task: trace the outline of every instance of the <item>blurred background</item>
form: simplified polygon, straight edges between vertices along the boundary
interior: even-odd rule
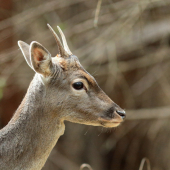
[[[127,119],[121,126],[115,129],[107,129],[100,127],[95,127],[75,124],[66,122],[66,129],[65,133],[59,140],[52,152],[43,170],[78,170],[81,163],[88,163],[92,166],[94,170],[137,170],[143,157],[147,157],[151,163],[152,170],[165,170],[170,169],[170,76],[170,0],[63,0],[0,0],[0,125],[2,129],[8,122],[24,96],[34,73],[26,63],[22,54],[17,45],[17,40],[22,40],[28,43],[33,41],[37,41],[45,46],[51,53],[54,57],[58,52],[55,40],[47,27],[47,22],[57,31],[56,26],[59,25],[65,33],[70,48],[73,53],[78,56],[82,64],[97,80],[102,89],[119,105],[127,111]]]

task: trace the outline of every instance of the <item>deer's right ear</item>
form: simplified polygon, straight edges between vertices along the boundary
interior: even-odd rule
[[[51,55],[45,47],[44,47],[39,43],[34,41],[29,45],[26,43],[22,41],[18,41],[18,44],[23,54],[28,65],[36,72],[44,76],[45,77],[50,75],[53,71],[53,67],[51,57]]]
[[[18,41],[18,46],[19,46],[21,50],[28,65],[33,69],[32,67],[30,55],[29,50],[30,46],[26,43],[22,41]]]
[[[30,45],[29,53],[30,53],[31,58],[31,62],[32,66],[35,71],[36,72],[44,76],[45,77],[46,77],[52,74],[54,70],[53,71],[53,66],[52,62],[51,55],[45,47],[44,47],[39,43],[35,41],[33,41]]]

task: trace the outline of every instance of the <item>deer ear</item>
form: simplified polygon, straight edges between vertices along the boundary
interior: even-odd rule
[[[30,46],[26,43],[22,41],[18,41],[18,46],[19,46],[21,50],[28,65],[32,68],[31,60],[30,56],[29,49]]]
[[[51,58],[51,54],[49,53],[47,49],[37,42],[33,41],[30,45],[30,49],[31,61],[33,69],[37,72],[41,74],[46,77],[47,76],[49,76],[52,72],[53,67]]]

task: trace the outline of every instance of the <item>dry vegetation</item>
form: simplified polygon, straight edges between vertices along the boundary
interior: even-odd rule
[[[126,122],[116,129],[107,129],[67,123],[65,135],[61,137],[58,143],[52,152],[43,170],[78,170],[80,165],[85,162],[90,164],[94,170],[137,170],[143,157],[147,157],[150,161],[152,166],[152,170],[166,170],[170,168],[170,146],[169,142],[170,138],[170,47],[170,1],[166,0],[76,0],[69,1],[65,0],[0,0],[0,104],[1,126],[6,124],[19,104],[33,76],[33,72],[27,65],[17,45],[17,40],[22,40],[28,43],[35,40],[42,44],[55,56],[57,53],[57,47],[54,39],[46,25],[48,23],[55,29],[58,24],[62,28],[67,38],[71,51],[78,56],[82,64],[96,79],[105,92],[117,103],[127,111],[127,118]]]

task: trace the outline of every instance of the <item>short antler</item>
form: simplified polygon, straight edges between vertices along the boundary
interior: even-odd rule
[[[65,51],[70,55],[72,55],[72,53],[69,48],[67,44],[67,42],[64,34],[60,28],[61,27],[57,26],[58,29],[62,38],[63,43]]]
[[[48,23],[47,25],[52,33],[57,43],[60,55],[62,56],[60,57],[65,57],[63,56],[68,57],[69,55],[65,49],[64,49],[62,44],[58,36],[53,29]]]

